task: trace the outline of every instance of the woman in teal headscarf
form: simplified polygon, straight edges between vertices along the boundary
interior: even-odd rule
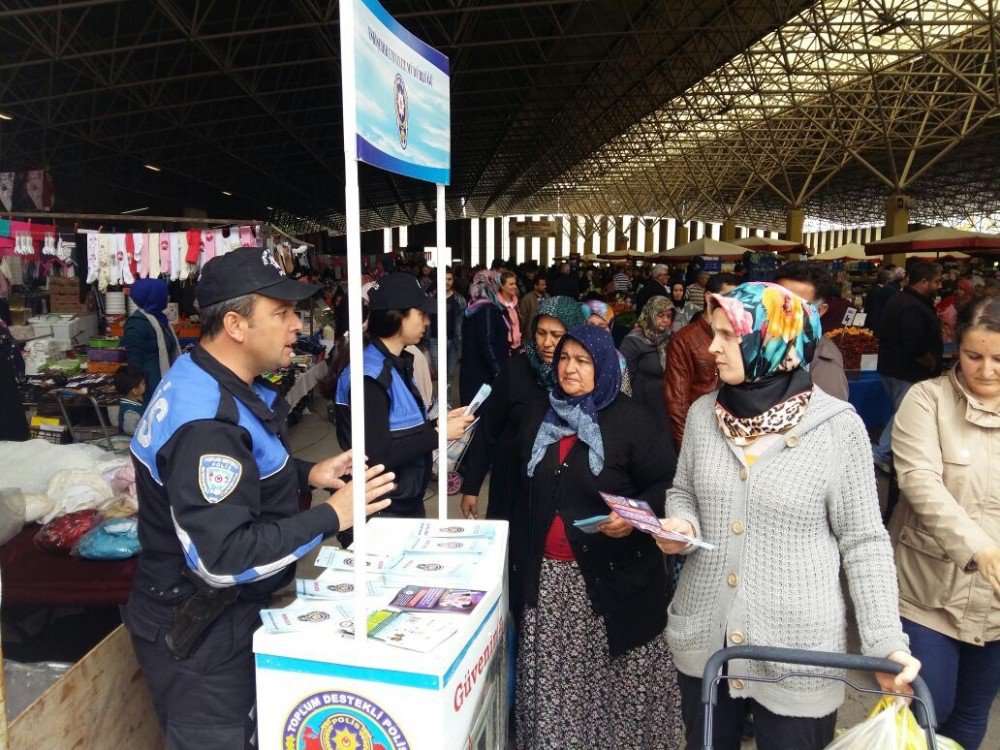
[[[462,464],[463,484],[462,512],[467,517],[479,517],[478,496],[487,472],[492,469],[487,518],[510,520],[516,491],[514,445],[523,415],[535,404],[545,400],[556,383],[552,360],[556,345],[568,329],[586,321],[578,303],[566,296],[553,296],[539,302],[538,313],[530,325],[522,351],[512,356],[494,383],[491,395],[480,413],[481,418]]]

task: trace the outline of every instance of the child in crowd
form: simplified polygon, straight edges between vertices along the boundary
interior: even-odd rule
[[[124,364],[114,375],[114,384],[117,391],[121,396],[118,415],[118,429],[122,434],[133,435],[144,412],[143,399],[146,388],[146,382],[144,373],[140,368]]]

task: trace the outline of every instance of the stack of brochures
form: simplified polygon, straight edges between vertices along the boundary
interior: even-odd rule
[[[467,586],[484,554],[492,548],[493,530],[485,524],[469,521],[422,522],[416,531],[394,555],[366,554],[363,559],[366,570],[364,600],[368,612],[368,637],[386,644],[421,652],[431,651],[457,632],[463,615],[470,614],[488,593]],[[316,579],[296,578],[296,600],[286,608],[262,610],[261,616],[265,630],[270,633],[317,632],[345,635],[353,633],[356,603],[355,570],[361,559],[353,551],[326,545],[319,550],[315,564],[325,569]]]

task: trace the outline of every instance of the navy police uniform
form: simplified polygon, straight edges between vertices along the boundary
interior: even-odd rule
[[[365,451],[370,464],[382,464],[395,474],[395,488],[388,496],[392,501],[390,507],[378,514],[399,517],[424,517],[424,496],[431,477],[432,451],[437,448],[437,432],[434,422],[428,420],[425,406],[412,379],[413,355],[403,350],[398,357],[388,351],[382,342],[376,339],[365,347],[363,355],[365,413]],[[351,447],[350,364],[339,376],[335,396],[336,422],[338,441],[343,449]]]
[[[157,389],[131,443],[139,501],[139,537],[143,549],[125,619],[170,747],[243,748],[253,733],[254,671],[251,638],[268,597],[294,577],[294,562],[339,529],[336,513],[327,503],[299,513],[298,496],[313,465],[291,458],[284,437],[288,403],[262,381],[248,385],[198,346],[192,352],[179,358]],[[173,623],[173,605],[195,592],[181,572],[185,567],[214,588],[239,586],[237,602],[211,626],[203,642],[191,657],[178,661],[167,650],[163,639]]]

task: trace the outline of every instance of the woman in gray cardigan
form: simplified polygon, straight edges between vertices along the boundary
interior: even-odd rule
[[[667,637],[678,669],[688,749],[703,747],[699,680],[709,655],[724,647],[745,644],[844,652],[847,629],[839,571],[845,571],[858,620],[863,654],[895,660],[906,667],[900,676],[877,675],[883,689],[906,690],[919,669],[900,626],[892,551],[880,518],[869,443],[863,424],[850,405],[816,389],[801,364],[810,360],[821,332],[818,314],[811,305],[777,284],[743,284],[725,296],[706,295],[714,337],[710,347],[723,387],[697,400],[689,411],[674,486],[667,494],[665,527],[704,539],[716,548],[691,550],[680,543],[657,542],[664,553],[688,553],[668,615]],[[774,682],[732,680],[720,687],[719,709],[715,714],[715,748],[738,750],[743,719],[752,710],[758,750],[820,750],[832,740],[844,685],[816,677],[800,677]],[[780,664],[732,661],[731,673],[768,679],[783,673]]]

